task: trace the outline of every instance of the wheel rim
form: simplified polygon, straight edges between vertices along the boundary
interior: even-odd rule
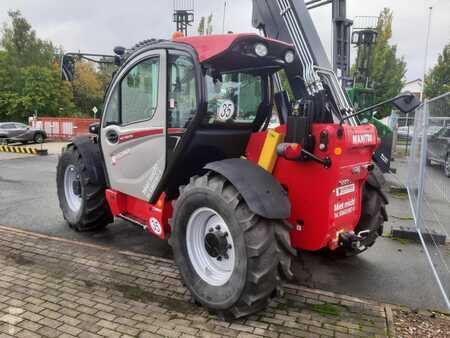
[[[77,212],[80,210],[82,201],[81,195],[81,191],[75,191],[75,186],[80,183],[80,176],[77,169],[74,165],[70,165],[65,169],[64,182],[64,186],[65,196],[67,203],[69,207],[73,212]]]
[[[42,143],[43,141],[43,136],[39,134],[35,136],[37,137],[35,138],[37,143]]]
[[[226,223],[220,215],[215,211],[209,208],[204,207],[196,210],[190,217],[187,225],[186,234],[186,242],[188,254],[191,263],[197,274],[207,283],[214,286],[221,286],[228,282],[233,272],[235,265],[235,249],[231,233]],[[217,248],[211,247],[212,243],[217,243]]]

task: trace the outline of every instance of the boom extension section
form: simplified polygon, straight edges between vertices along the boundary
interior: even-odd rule
[[[316,103],[313,114],[324,116],[323,111],[330,110],[338,120],[353,113],[353,109],[336,76],[332,69],[331,65],[319,37],[308,10],[303,0],[294,1],[290,0],[253,0],[253,26],[258,29],[267,37],[284,41],[293,44],[298,56],[294,62],[286,67],[287,77],[296,99],[311,99]],[[352,126],[357,124],[356,118],[348,118],[349,122]],[[327,122],[317,118],[311,117],[316,122]],[[318,101],[322,107],[316,106]]]

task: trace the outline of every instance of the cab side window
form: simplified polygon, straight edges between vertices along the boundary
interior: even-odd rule
[[[110,124],[125,125],[137,122],[152,119],[156,111],[158,100],[159,63],[159,57],[149,59],[145,60],[133,67],[113,90],[106,108],[103,125],[106,126]]]
[[[168,101],[168,128],[186,128],[196,112],[197,106],[196,85],[194,64],[192,60],[189,56],[180,54],[169,54],[168,67]]]
[[[159,62],[159,58],[153,58],[144,61],[132,68],[121,83],[121,123],[126,124],[151,119],[156,111],[158,99]]]
[[[104,113],[104,119],[103,126],[106,126],[110,124],[120,124],[120,120],[119,99],[119,93],[117,85],[116,87],[112,93],[109,101],[107,105],[106,109]]]

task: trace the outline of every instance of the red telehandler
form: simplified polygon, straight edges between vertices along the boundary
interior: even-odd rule
[[[77,231],[100,229],[113,222],[115,217],[127,220],[140,226],[152,235],[169,240],[183,281],[196,301],[225,318],[239,318],[263,309],[279,287],[283,277],[292,278],[291,261],[297,250],[339,250],[346,254],[358,254],[373,244],[387,218],[385,207],[387,200],[381,191],[381,180],[371,158],[379,142],[375,127],[360,124],[330,68],[321,44],[303,1],[275,1],[254,1],[254,23],[268,38],[253,34],[236,34],[177,38],[171,41],[147,40],[130,49],[115,48],[116,59],[120,65],[107,91],[104,112],[100,123],[90,127],[92,135],[75,138],[64,150],[57,166],[58,197],[65,219]],[[417,103],[409,94],[396,97],[394,103],[404,111],[411,110]],[[295,97],[289,100],[279,81],[280,72],[286,72]],[[274,110],[282,123],[278,128],[267,129]]]

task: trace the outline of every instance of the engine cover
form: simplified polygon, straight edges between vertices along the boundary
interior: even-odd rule
[[[291,241],[294,248],[314,251],[327,247],[334,249],[338,246],[340,233],[351,232],[355,229],[361,214],[362,187],[368,176],[372,163],[372,155],[379,143],[376,130],[372,125],[362,125],[354,127],[346,125],[341,126],[336,124],[313,124],[312,133],[316,141],[313,154],[318,157],[323,159],[327,157],[332,161],[329,168],[315,161],[295,161],[278,157],[272,174],[288,192],[288,196],[291,203],[291,214],[288,220],[292,224]],[[255,159],[258,146],[261,142],[262,133],[257,133],[250,139],[247,157],[251,160]],[[276,131],[284,133],[286,128],[282,125]]]

